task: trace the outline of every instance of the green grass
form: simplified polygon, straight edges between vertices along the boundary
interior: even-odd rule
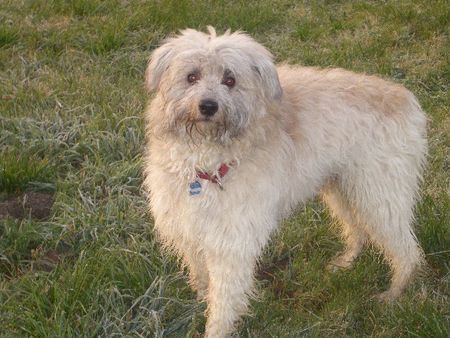
[[[242,337],[357,336],[390,337],[447,337],[449,327],[449,291],[448,287],[450,235],[449,161],[450,149],[448,26],[450,15],[447,1],[390,1],[200,1],[0,0],[0,196],[27,190],[56,190],[56,199],[50,219],[40,222],[29,219],[0,221],[0,335],[8,337],[148,336],[157,337],[199,336],[204,330],[204,304],[197,303],[173,257],[163,256],[152,231],[152,223],[141,188],[142,153],[144,141],[143,112],[147,97],[142,83],[148,55],[165,36],[185,27],[203,29],[211,23],[221,32],[228,28],[245,30],[272,50],[277,60],[326,67],[340,67],[381,76],[403,84],[416,94],[429,117],[429,161],[417,213],[417,234],[426,254],[427,266],[399,302],[392,305],[380,305],[369,298],[388,286],[389,270],[375,250],[366,251],[351,271],[334,274],[325,273],[325,264],[342,246],[332,220],[322,205],[315,200],[288,219],[268,247],[261,261],[262,271],[258,284],[260,298],[252,302],[253,315],[244,318],[239,328]]]
[[[0,191],[6,193],[12,193],[30,188],[34,184],[38,184],[42,186],[46,183],[51,182],[54,170],[49,164],[47,158],[37,158],[22,152],[16,151],[11,153],[5,152],[2,153],[2,161],[0,164]]]

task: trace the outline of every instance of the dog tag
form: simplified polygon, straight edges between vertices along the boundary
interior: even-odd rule
[[[195,181],[189,184],[189,192],[191,196],[197,195],[200,194],[201,190],[201,183],[199,181]]]

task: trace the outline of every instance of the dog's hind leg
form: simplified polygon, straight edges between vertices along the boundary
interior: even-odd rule
[[[341,269],[346,269],[351,267],[354,261],[358,256],[362,250],[367,239],[367,235],[363,227],[363,225],[358,222],[358,218],[354,210],[339,190],[335,182],[327,185],[322,191],[322,195],[323,199],[331,211],[332,215],[337,219],[341,226],[342,236],[345,242],[345,249],[332,259],[327,266],[327,270],[335,272]]]
[[[410,210],[403,210],[395,205],[391,205],[389,200],[383,207],[379,207],[371,212],[379,219],[379,223],[368,221],[368,233],[372,242],[381,248],[389,262],[393,272],[390,288],[386,291],[378,295],[378,298],[383,301],[389,301],[393,300],[399,296],[407,285],[417,267],[421,264],[422,258],[422,253],[410,226],[411,218],[406,215],[413,212]]]
[[[364,222],[368,238],[383,251],[391,266],[393,273],[390,288],[378,296],[379,300],[388,301],[393,300],[399,296],[408,283],[413,273],[422,261],[422,252],[412,231],[411,225],[413,218],[413,209],[417,184],[417,179],[413,173],[400,172],[392,168],[378,167],[376,163],[373,163],[357,175],[353,175],[348,182],[349,187],[348,191],[353,195],[352,205],[354,205],[357,213]]]

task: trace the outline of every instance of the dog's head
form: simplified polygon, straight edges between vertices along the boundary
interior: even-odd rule
[[[209,34],[190,29],[183,30],[180,35],[166,40],[164,44],[152,53],[146,73],[146,86],[151,91],[156,91],[159,104],[158,112],[152,112],[152,122],[160,129],[181,136],[187,136],[191,138],[209,138],[219,142],[223,142],[237,136],[254,121],[265,114],[267,105],[281,98],[282,92],[275,66],[270,52],[247,35],[240,32],[231,33],[227,31],[224,35],[218,36],[212,27],[208,27]]]

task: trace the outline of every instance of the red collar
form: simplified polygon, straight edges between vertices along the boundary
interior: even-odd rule
[[[209,173],[199,170],[195,171],[198,178],[208,180],[221,186],[220,180],[227,174],[230,168],[229,164],[224,163],[219,167],[218,171],[218,175],[213,175]]]

